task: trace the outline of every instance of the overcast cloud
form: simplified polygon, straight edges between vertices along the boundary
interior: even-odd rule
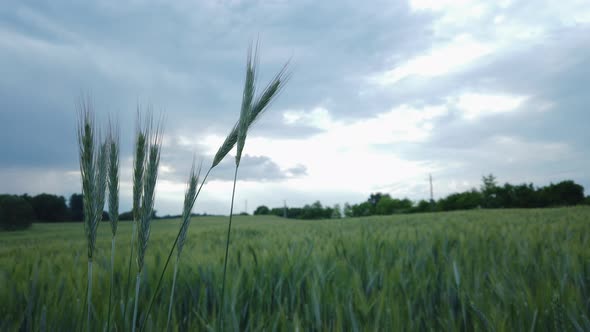
[[[500,182],[534,182],[537,186],[570,178],[590,189],[590,134],[587,128],[590,118],[590,1],[550,1],[416,0],[404,1],[211,1],[5,1],[0,8],[0,193],[54,193],[66,196],[81,190],[75,132],[77,99],[83,92],[92,94],[99,119],[106,120],[109,115],[118,119],[122,132],[122,209],[129,209],[132,136],[137,104],[149,105],[166,116],[165,136],[156,201],[158,214],[180,214],[186,178],[194,158],[208,168],[214,153],[238,117],[247,47],[252,40],[260,39],[260,85],[264,85],[289,59],[293,76],[285,90],[251,132],[245,147],[236,199],[238,210],[260,206],[301,205],[319,200],[328,205],[365,200],[371,192],[380,191],[416,200],[428,197],[428,174],[433,174],[436,197],[478,186],[482,175],[494,172]],[[213,172],[198,201],[195,212],[228,213],[234,162],[229,157]]]

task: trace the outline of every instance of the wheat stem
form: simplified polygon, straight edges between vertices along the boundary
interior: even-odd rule
[[[112,237],[111,250],[111,270],[110,277],[111,283],[110,281],[109,298],[108,314],[107,319],[107,327],[105,331],[110,332],[110,326],[112,307],[113,288],[114,278],[114,272],[115,250],[115,242],[116,238],[114,234]]]
[[[136,221],[134,219],[132,222],[132,230],[130,246],[130,252],[128,266],[128,270],[127,281],[125,289],[124,306],[123,315],[123,319],[126,320],[127,305],[129,297],[129,288],[131,281],[131,272],[133,256],[134,252],[135,240],[135,235],[137,231]]]
[[[174,292],[177,276],[178,268],[179,256],[177,256],[177,257],[174,269],[173,279],[171,292],[170,296],[170,300],[168,314],[167,322],[166,327],[166,331],[169,331],[170,324],[172,315],[172,311],[174,298]]]
[[[221,302],[220,307],[219,330],[220,331],[222,330],[223,320],[224,295],[225,291],[225,284],[227,267],[230,238],[232,222],[234,202],[236,185],[237,179],[238,169],[238,165],[236,165],[235,170],[233,186],[231,202],[230,211],[226,243],[224,263],[223,277],[222,282]]]
[[[155,299],[160,289],[163,278],[168,266],[174,251],[176,247],[182,232],[182,227],[178,233],[174,241],[170,250],[163,269],[160,276],[153,295],[145,315],[144,322],[141,324],[140,331],[143,330],[144,325],[147,318],[155,301]],[[204,177],[195,196],[195,200],[197,196],[198,197],[200,192],[208,177],[213,167],[211,167],[207,172]]]
[[[89,299],[87,303],[87,331],[91,331],[91,303],[90,299],[92,298],[92,260],[88,260],[88,287],[87,298]]]
[[[138,302],[140,286],[140,279],[141,271],[138,271],[136,279],[136,286],[135,293],[134,308],[132,324],[132,332],[135,332],[136,326],[136,322],[138,307]]]

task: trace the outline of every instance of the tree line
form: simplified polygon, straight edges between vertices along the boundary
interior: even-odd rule
[[[590,205],[590,197],[584,197],[584,187],[570,180],[537,188],[531,183],[498,185],[495,177],[491,174],[482,178],[482,183],[479,189],[474,188],[464,192],[454,193],[438,200],[422,200],[415,202],[407,198],[397,199],[385,193],[372,193],[366,201],[355,204],[324,206],[319,201],[299,207],[282,207],[270,208],[261,205],[254,211],[254,215],[274,215],[295,219],[323,219],[347,217],[359,217],[375,215],[387,215],[399,213],[412,213],[463,210],[479,208],[537,208],[586,204]],[[83,195],[78,193],[71,194],[66,204],[66,197],[43,193],[35,196],[23,195],[0,195],[0,229],[20,229],[29,227],[33,222],[62,222],[71,221],[75,222],[83,220]],[[132,220],[133,216],[131,210],[120,214],[120,220]],[[108,220],[108,215],[104,211],[102,220]],[[158,218],[154,210],[154,218]]]
[[[310,205],[290,208],[286,207],[270,208],[261,205],[254,211],[254,215],[275,215],[288,218],[299,219],[320,219],[348,217],[359,217],[375,215],[387,215],[401,213],[417,213],[460,210],[466,210],[480,208],[538,208],[579,205],[583,204],[590,205],[590,196],[584,197],[584,187],[572,181],[568,180],[542,187],[535,187],[532,183],[516,185],[508,183],[499,186],[494,175],[482,176],[482,184],[479,189],[473,188],[467,191],[451,194],[438,200],[420,200],[416,202],[406,198],[399,199],[383,193],[372,193],[366,201],[355,204],[344,204],[342,210],[338,204],[332,207],[324,206],[318,201]]]
[[[65,197],[46,193],[43,193],[35,196],[29,196],[28,194],[18,195],[0,195],[0,229],[10,230],[27,228],[34,222],[81,222],[83,219],[83,194],[75,193],[70,196],[67,203]],[[126,221],[130,221],[133,219],[132,210],[119,214],[119,220]],[[108,215],[106,211],[103,214],[103,220],[108,220]],[[156,216],[156,211],[154,211],[154,219]]]

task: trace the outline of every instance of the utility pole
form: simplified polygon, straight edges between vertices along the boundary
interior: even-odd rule
[[[248,202],[249,201],[245,200],[245,212],[247,215],[248,211]]]

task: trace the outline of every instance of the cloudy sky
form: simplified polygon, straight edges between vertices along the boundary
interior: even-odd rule
[[[18,1],[6,0],[0,8],[0,192],[20,194],[55,193],[66,196],[81,191],[75,131],[77,98],[85,92],[93,96],[98,119],[104,122],[109,115],[119,120],[122,131],[122,208],[128,210],[131,193],[130,168],[137,105],[151,105],[166,117],[162,164],[155,205],[159,214],[180,213],[185,182],[194,154],[208,167],[219,144],[238,118],[247,49],[251,40],[260,40],[259,85],[263,85],[290,59],[291,80],[276,102],[250,132],[241,169],[236,199],[238,211],[264,204],[273,207],[287,203],[294,206],[317,201],[330,205],[364,201],[371,192],[379,191],[416,200],[428,197],[428,173],[432,173],[436,197],[479,186],[482,174],[494,173],[500,182],[545,184],[570,178],[590,189],[590,89],[590,2],[585,0],[543,1],[452,1],[448,0],[372,1],[182,1]],[[229,209],[233,163],[230,157],[213,172],[198,201],[196,211],[225,214]]]

